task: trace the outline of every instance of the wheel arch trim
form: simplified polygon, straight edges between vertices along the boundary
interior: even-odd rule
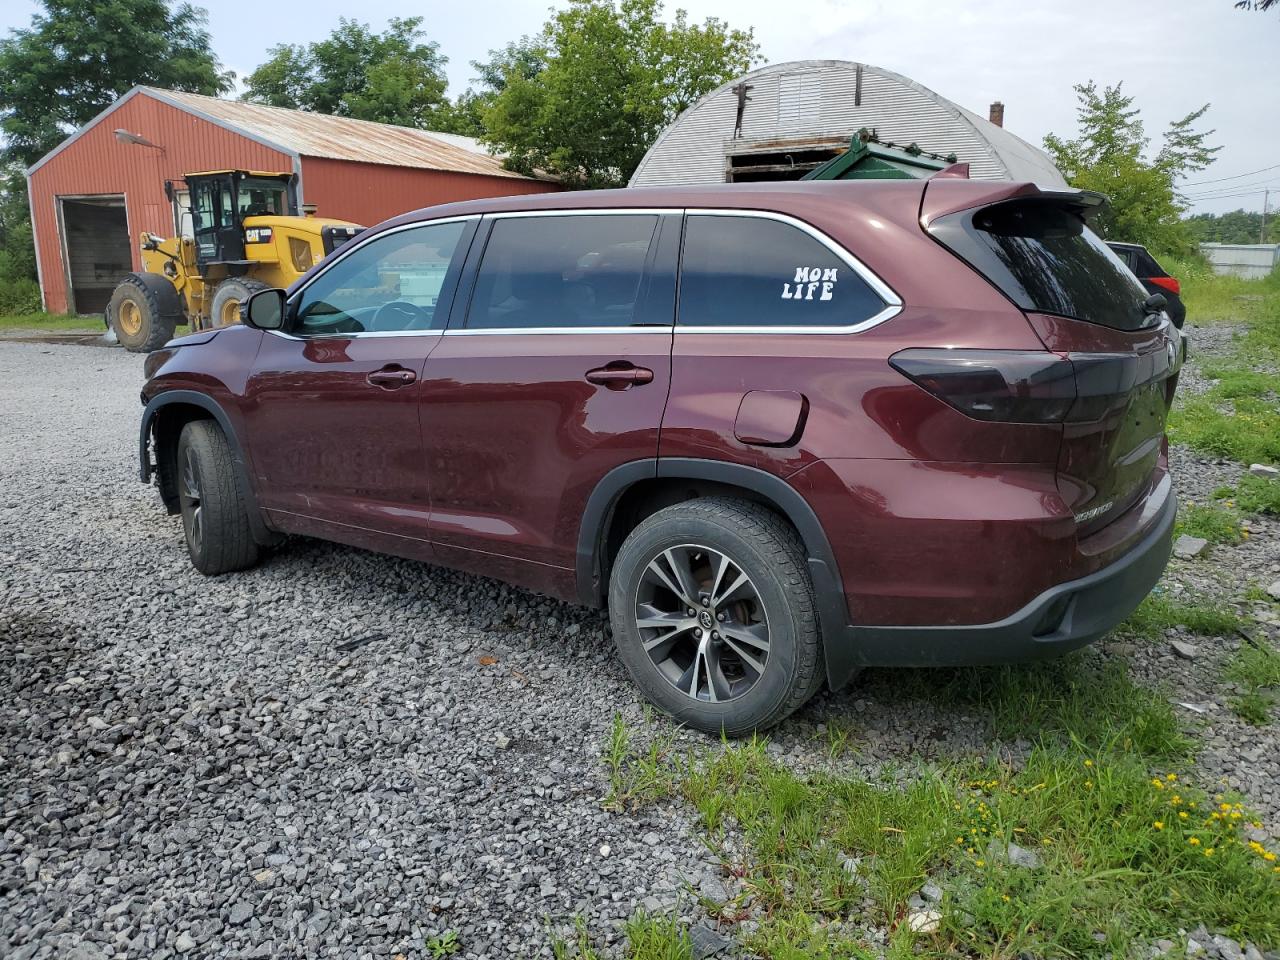
[[[254,539],[261,545],[272,545],[278,537],[267,525],[250,480],[249,472],[242,445],[227,413],[218,402],[206,394],[194,390],[174,389],[158,393],[146,404],[141,420],[139,439],[140,479],[144,483],[150,483],[152,478],[152,465],[150,455],[150,443],[157,414],[165,408],[177,405],[197,407],[207,413],[217,423],[227,440],[232,453],[233,474],[238,492],[246,506]]]
[[[802,538],[824,639],[824,653],[829,680],[843,683],[850,675],[845,639],[849,621],[842,580],[829,541],[816,513],[801,494],[783,479],[758,468],[723,461],[688,458],[652,458],[625,463],[611,470],[599,481],[588,498],[579,530],[575,569],[579,602],[599,608],[608,586],[602,582],[602,563],[606,537],[614,509],[624,494],[637,483],[651,479],[696,480],[727,484],[751,491],[769,502],[790,521]]]

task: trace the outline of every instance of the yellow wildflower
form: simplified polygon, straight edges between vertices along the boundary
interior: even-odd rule
[[[1190,845],[1199,846],[1201,842],[1198,837],[1191,837],[1188,841]]]
[[[1152,826],[1157,830],[1164,830],[1164,821],[1155,821]]]

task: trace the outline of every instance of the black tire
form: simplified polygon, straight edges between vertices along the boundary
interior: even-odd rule
[[[631,532],[620,549],[610,576],[609,603],[614,640],[633,680],[650,701],[686,725],[709,733],[737,737],[773,726],[801,707],[823,684],[825,672],[815,598],[801,542],[794,529],[775,513],[753,502],[713,496],[681,503],[652,514]],[[672,557],[688,561],[692,584],[699,588],[689,632],[676,641],[677,627],[646,628],[639,623],[643,608],[645,618],[684,618],[676,591],[667,589],[660,570],[672,571]],[[748,581],[736,601],[722,583],[744,574]],[[695,660],[701,653],[707,691],[704,697]],[[725,599],[719,602],[710,595],[714,576]],[[721,580],[711,568],[731,571]],[[722,690],[712,679],[713,662]],[[748,628],[757,639],[744,641]],[[757,645],[763,635],[768,647]],[[739,640],[730,642],[730,630]]]
[[[223,326],[239,322],[239,306],[251,295],[262,290],[270,289],[269,285],[257,280],[243,277],[233,277],[221,281],[215,289],[210,306],[210,320],[213,326]]]
[[[220,427],[212,420],[197,420],[184,425],[177,448],[175,470],[184,534],[192,563],[201,573],[211,576],[247,568],[255,564],[258,558],[258,546],[253,537],[246,508],[237,488],[231,449]]]
[[[163,288],[156,290],[148,280],[135,274],[127,277],[119,283],[113,292],[106,313],[109,323],[121,345],[131,352],[148,353],[158,349],[173,338],[176,326],[184,321],[180,312],[174,313],[170,300],[177,300],[170,284],[170,296],[165,296]],[[163,283],[169,284],[167,279],[161,278]]]

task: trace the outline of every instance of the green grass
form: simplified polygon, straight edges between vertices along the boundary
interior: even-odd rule
[[[1173,600],[1161,592],[1153,592],[1146,597],[1133,614],[1115,630],[1117,635],[1149,640],[1160,639],[1169,628],[1180,626],[1202,636],[1231,636],[1241,625],[1240,617],[1221,605]]]
[[[1273,717],[1277,702],[1280,698],[1280,652],[1263,641],[1256,643],[1245,643],[1227,663],[1224,669],[1224,678],[1242,687],[1242,692],[1231,701],[1232,710],[1249,723],[1260,726],[1269,723]]]
[[[1186,504],[1180,510],[1174,536],[1187,535],[1203,538],[1213,544],[1232,544],[1241,542],[1243,538],[1239,515],[1233,510],[1224,507],[1208,505]]]
[[[1206,453],[1247,463],[1280,463],[1280,274],[1256,282],[1192,272],[1183,285],[1194,351],[1196,327],[1229,322],[1242,328],[1225,356],[1215,356],[1204,364],[1203,374],[1213,383],[1202,395],[1179,395],[1169,419],[1170,439]]]
[[[639,912],[624,924],[623,932],[628,944],[624,956],[628,960],[693,960],[693,948],[687,932],[677,923],[669,918],[653,917]],[[603,954],[593,946],[589,930],[582,918],[576,918],[573,936],[569,939],[553,936],[550,941],[554,960],[602,960]]]
[[[25,330],[59,332],[79,331],[92,332],[102,332],[105,328],[100,317],[49,314],[44,312],[18,315],[0,315],[0,330]]]
[[[869,957],[861,925],[871,922],[889,930],[889,956],[1064,956],[1094,958],[1137,955],[1152,940],[1204,922],[1210,929],[1266,945],[1280,944],[1280,868],[1241,834],[1252,815],[1229,798],[1210,796],[1182,779],[1192,750],[1165,695],[1134,684],[1119,664],[1078,655],[1039,665],[985,670],[915,671],[894,696],[919,696],[987,722],[997,738],[991,758],[932,765],[909,759],[869,776],[832,772],[801,775],[769,757],[762,739],[675,754],[667,740],[641,750],[618,720],[605,753],[613,798],[684,798],[696,812],[705,839],[743,890],[729,902],[704,905],[727,922],[751,914],[759,926],[744,937],[746,949],[765,958]],[[908,901],[928,881],[943,889],[938,932],[918,935],[907,927]],[[1235,618],[1214,609],[1165,603],[1152,620],[1191,619],[1178,610],[1200,610],[1205,622],[1234,626]],[[1042,863],[1036,870],[1010,864],[999,854],[1009,840],[1035,853]],[[1027,738],[1033,742],[1024,762],[1013,762],[1002,745]],[[838,761],[856,735],[842,728],[828,753]],[[1273,678],[1269,661],[1247,667],[1255,678]]]
[[[1245,473],[1234,492],[1235,505],[1240,509],[1249,512],[1280,516],[1280,480],[1265,478]]]

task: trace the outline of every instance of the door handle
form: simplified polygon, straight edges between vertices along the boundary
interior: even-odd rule
[[[603,385],[612,390],[624,390],[634,385],[643,385],[653,381],[654,375],[652,370],[621,361],[617,366],[611,365],[590,370],[584,376],[589,383]]]
[[[370,385],[388,389],[396,389],[410,384],[417,380],[416,375],[412,370],[396,367],[385,367],[367,375],[366,380]]]

